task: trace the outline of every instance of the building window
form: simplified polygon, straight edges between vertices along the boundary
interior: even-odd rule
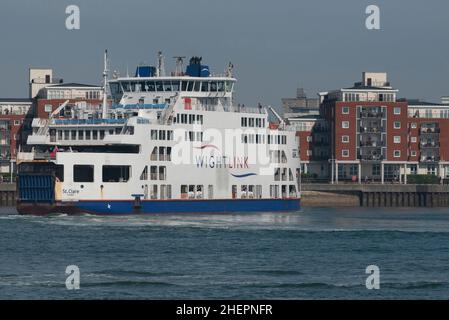
[[[52,105],[46,104],[44,107],[44,111],[48,113],[51,113],[52,111]]]
[[[343,121],[342,124],[342,128],[347,129],[349,128],[349,121]]]
[[[396,115],[400,115],[401,113],[401,108],[399,107],[394,107],[394,114]]]
[[[342,157],[349,157],[349,150],[345,149],[343,150],[342,151]]]
[[[401,127],[401,122],[397,121],[395,122],[394,123],[394,129],[400,129]]]
[[[401,136],[394,136],[394,143],[401,143]]]
[[[347,106],[343,107],[342,108],[342,113],[345,114],[349,114],[349,107]]]
[[[372,175],[375,176],[380,176],[381,174],[381,165],[379,164],[374,164],[372,170]]]
[[[411,137],[411,141],[412,143],[416,143],[417,141],[417,137]]]
[[[412,129],[416,129],[417,127],[417,123],[411,123],[411,127]]]
[[[436,167],[433,165],[428,165],[427,168],[427,174],[430,175],[436,175]]]
[[[349,143],[350,138],[349,137],[348,135],[344,135],[343,137],[342,135],[342,143]]]
[[[353,176],[357,175],[358,173],[358,165],[350,165],[349,172],[350,175]]]
[[[394,150],[394,157],[397,158],[401,156],[401,151],[399,150]]]
[[[307,139],[306,137],[307,142],[312,142],[312,136],[307,136]]]
[[[414,150],[412,151],[411,152],[411,156],[413,157],[417,156],[417,152]]]

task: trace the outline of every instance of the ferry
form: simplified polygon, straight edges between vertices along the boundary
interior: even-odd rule
[[[284,122],[272,107],[259,105],[252,107],[234,104],[234,94],[236,79],[233,75],[233,64],[229,64],[223,74],[212,74],[208,66],[203,64],[201,57],[192,57],[184,70],[184,57],[176,57],[176,70],[166,75],[163,55],[159,51],[156,66],[138,65],[134,76],[121,76],[116,73],[109,79],[107,51],[104,58],[103,87],[103,104],[96,109],[81,103],[70,104],[67,100],[46,119],[34,119],[32,123],[33,134],[28,137],[27,145],[31,150],[18,152],[18,198],[17,209],[20,214],[46,214],[53,213],[111,215],[181,213],[216,213],[294,211],[300,209],[299,142],[294,129]],[[269,118],[278,118],[270,123]]]

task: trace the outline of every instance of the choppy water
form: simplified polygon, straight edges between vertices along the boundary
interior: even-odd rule
[[[33,217],[16,215],[13,210],[0,209],[0,299],[102,298],[203,299],[243,299],[416,298],[448,299],[449,295],[449,209],[335,209],[305,208],[301,212],[221,215],[168,215],[137,217],[109,217],[56,215],[49,217]],[[65,288],[65,270],[67,265],[78,265],[81,275],[81,290],[70,291]],[[365,267],[375,264],[380,268],[380,290],[367,290],[365,286]]]

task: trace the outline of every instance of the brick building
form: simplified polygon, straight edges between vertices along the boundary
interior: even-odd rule
[[[14,98],[6,99],[2,98],[0,101],[0,173],[5,174],[15,170],[16,162],[16,154],[19,146],[25,146],[28,136],[31,132],[31,123],[34,112],[34,101],[31,99],[22,99]]]
[[[0,99],[0,172],[2,181],[4,175],[9,176],[16,168],[16,155],[19,149],[27,149],[27,139],[32,131],[32,122],[34,118],[48,119],[51,113],[68,100],[70,104],[85,104],[86,109],[101,109],[103,94],[102,86],[81,84],[77,83],[63,83],[62,79],[53,78],[53,69],[30,68],[29,71],[29,98],[24,98]],[[70,105],[62,112],[71,112]]]
[[[299,153],[301,161],[301,172],[306,176],[312,176],[317,179],[326,179],[329,175],[329,133],[328,122],[318,116],[294,116],[287,118],[288,123],[296,128],[297,134],[299,138]]]
[[[435,175],[442,181],[449,178],[449,105],[422,102],[413,100],[397,99],[398,90],[393,88],[388,81],[386,73],[371,73],[365,72],[362,76],[362,81],[349,88],[320,93],[320,116],[310,117],[292,117],[287,119],[292,123],[297,124],[301,152],[302,172],[312,174],[319,178],[326,175],[331,182],[388,182],[407,183],[407,176],[416,174]],[[318,150],[316,142],[323,141]]]
[[[61,84],[50,85],[41,89],[36,97],[36,118],[48,119],[49,115],[67,100],[72,104],[79,102],[86,102],[87,104],[101,108],[103,96],[103,90],[101,86],[75,83],[59,83]]]

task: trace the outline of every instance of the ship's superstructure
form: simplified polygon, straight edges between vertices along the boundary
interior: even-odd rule
[[[268,109],[260,105],[254,108],[234,104],[233,94],[236,81],[230,64],[223,75],[213,75],[198,57],[192,57],[184,73],[183,68],[184,57],[176,57],[176,70],[169,75],[165,73],[163,56],[159,52],[157,67],[139,66],[133,76],[120,77],[114,72],[113,79],[104,82],[110,87],[110,99],[104,102],[103,108],[91,109],[84,103],[72,105],[64,104],[47,119],[33,119],[33,133],[28,140],[33,152],[19,153],[19,197],[18,210],[22,213],[64,212],[73,213],[85,212],[99,214],[261,211],[286,211],[299,209],[300,196],[297,171],[299,167],[298,141],[294,130],[282,123],[275,125],[268,123]],[[107,65],[105,64],[105,81],[107,78]]]

